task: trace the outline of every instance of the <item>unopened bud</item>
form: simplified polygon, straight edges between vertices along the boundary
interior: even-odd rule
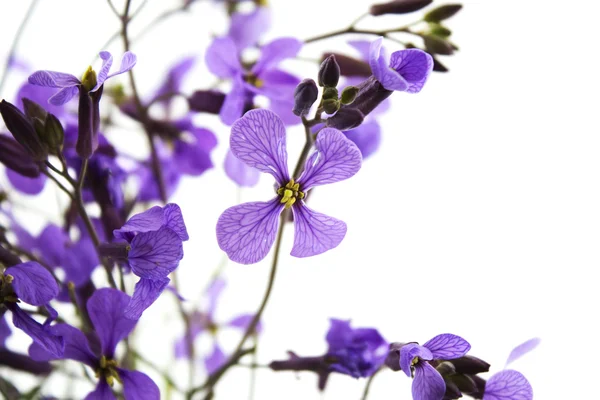
[[[206,112],[212,114],[219,114],[220,111],[225,99],[225,94],[219,91],[213,90],[200,90],[194,92],[188,99],[188,106],[191,111],[202,112]]]
[[[35,178],[39,177],[40,173],[40,169],[38,165],[31,157],[21,145],[7,135],[0,135],[0,162],[8,168],[26,177]]]
[[[85,90],[89,92],[91,90],[96,86],[97,82],[97,76],[95,71],[93,70],[91,66],[88,66],[88,67],[83,76],[81,80],[81,84]]]
[[[488,372],[489,370],[490,364],[476,357],[468,355],[449,361],[454,365],[457,373],[464,374],[475,375],[481,373]]]
[[[298,116],[303,116],[307,114],[314,103],[317,100],[319,91],[315,82],[311,79],[304,79],[296,88],[294,94],[294,104],[293,113]]]
[[[16,255],[12,252],[0,245],[0,262],[6,267],[10,267],[22,263],[21,259]],[[4,275],[4,276],[3,280],[8,283],[12,283],[12,275]],[[0,277],[3,276],[0,271]]]
[[[359,90],[357,87],[353,86],[349,86],[345,88],[344,88],[341,94],[341,95],[340,99],[342,104],[347,105],[351,104],[355,99],[358,94]]]
[[[361,60],[341,54],[335,53],[328,53],[324,55],[323,60],[332,54],[334,54],[337,62],[340,67],[340,74],[344,76],[355,76],[368,77],[372,75],[371,69],[368,63],[362,60]]]
[[[337,88],[331,87],[325,87],[323,91],[323,100],[334,99],[338,100],[338,92]]]
[[[433,71],[440,72],[447,72],[449,71],[447,67],[439,61],[436,57],[432,57],[433,59]]]
[[[475,382],[474,382],[472,378],[466,375],[459,375],[461,374],[451,377],[451,380],[457,387],[461,392],[468,394],[477,392],[477,386]]]
[[[442,38],[447,38],[452,35],[451,34],[451,30],[439,24],[435,23],[430,23],[430,31],[432,35]]]
[[[426,14],[423,19],[427,22],[439,22],[443,20],[447,19],[453,16],[461,10],[462,6],[461,4],[446,4],[448,5],[443,5],[434,9],[430,11]]]
[[[22,100],[24,110],[26,115],[31,119],[38,119],[44,121],[46,117],[47,113],[45,109],[37,103],[27,98],[23,97]]]
[[[454,48],[451,43],[441,38],[432,35],[428,35],[423,37],[426,50],[431,54],[450,55],[454,54]]]
[[[324,111],[328,114],[333,114],[337,112],[340,108],[340,102],[337,98],[333,98],[331,99],[327,99],[323,100],[322,105]]]
[[[0,103],[0,112],[8,129],[14,137],[35,161],[43,161],[47,159],[47,151],[40,140],[38,136],[31,120],[16,107],[2,99]]]
[[[397,0],[386,3],[376,4],[370,7],[370,14],[374,16],[389,14],[403,14],[413,12],[423,8],[427,6],[433,2],[433,0]]]
[[[97,147],[98,143],[96,135],[95,145],[94,142],[94,120],[93,122],[94,106],[93,101],[87,90],[82,85],[79,89],[78,126],[78,135],[76,145],[77,154],[84,159],[89,159]]]
[[[330,55],[321,63],[320,68],[318,74],[318,80],[319,86],[332,87],[336,87],[339,81],[340,73],[340,67],[336,60],[335,55]]]
[[[358,110],[354,108],[341,108],[335,115],[327,120],[327,126],[343,131],[349,130],[357,127],[363,123],[364,119],[364,114]]]
[[[44,134],[41,138],[44,143],[48,146],[50,153],[54,155],[58,155],[62,149],[64,140],[64,130],[60,122],[57,117],[52,114],[48,113],[45,120],[44,128]]]
[[[402,343],[394,342],[389,345],[389,351],[385,361],[385,365],[394,371],[398,371],[401,370],[400,363],[400,350],[406,343]]]

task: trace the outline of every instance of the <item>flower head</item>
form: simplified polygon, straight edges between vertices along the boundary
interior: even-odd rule
[[[268,202],[254,202],[241,204],[227,209],[220,217],[217,224],[217,238],[220,248],[225,251],[231,260],[245,264],[257,263],[266,256],[274,242],[278,226],[278,217],[284,209],[291,208],[294,216],[295,230],[294,244],[291,253],[295,257],[306,257],[320,254],[337,246],[344,238],[347,228],[344,222],[312,210],[303,202],[310,189],[317,186],[336,182],[352,177],[360,168],[362,159],[358,148],[339,131],[328,127],[320,131],[315,142],[316,151],[306,160],[303,173],[296,179],[289,176],[287,165],[287,156],[285,132],[282,120],[270,110],[251,110],[233,125],[230,140],[230,147],[235,156],[249,166],[270,174],[275,178],[277,187],[276,196]]]

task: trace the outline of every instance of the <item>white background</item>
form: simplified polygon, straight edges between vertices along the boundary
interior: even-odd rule
[[[354,326],[377,327],[388,341],[425,341],[445,331],[461,335],[472,344],[471,353],[492,363],[492,372],[499,371],[512,347],[534,336],[542,337],[542,346],[512,366],[525,374],[534,387],[535,399],[594,399],[598,345],[598,249],[600,221],[598,100],[597,6],[595,1],[543,1],[471,0],[448,24],[461,51],[443,62],[452,70],[447,74],[433,74],[421,94],[394,93],[392,110],[380,119],[384,129],[382,147],[352,180],[318,189],[311,200],[312,208],[346,221],[350,229],[339,248],[314,258],[296,259],[288,255],[292,244],[292,229],[287,228],[276,286],[264,317],[265,330],[259,345],[259,364],[286,357],[286,349],[305,355],[323,354],[329,317],[352,319]],[[81,74],[119,24],[104,1],[41,1],[24,35],[18,53],[38,69],[50,69]],[[198,179],[185,180],[173,200],[181,204],[191,237],[179,269],[183,296],[198,302],[212,272],[223,258],[215,240],[215,225],[220,212],[236,203],[237,189],[221,170],[229,130],[212,117],[202,117],[221,140],[213,158],[216,167]],[[202,0],[190,13],[171,18],[133,47],[139,59],[134,71],[144,93],[150,93],[170,64],[183,55],[197,54],[202,59],[210,33],[223,33],[226,19],[216,6]],[[264,39],[287,35],[303,38],[341,28],[367,9],[368,1],[272,0],[274,26]],[[185,362],[173,361],[171,342],[183,331],[171,298],[167,293],[144,316],[134,336],[142,351],[185,386],[187,379]],[[359,399],[365,381],[332,375],[326,393],[319,396],[314,375],[258,371],[255,399]],[[220,321],[257,308],[266,284],[271,255],[258,265],[244,266],[230,263],[224,272],[229,281],[216,314]],[[0,1],[0,58],[4,56],[29,2]],[[400,373],[384,372],[373,383],[370,399],[410,399],[410,380]],[[248,391],[248,369],[234,367],[217,388],[217,399],[246,399]],[[344,42],[350,36],[304,47],[302,57],[318,58],[322,50],[352,51]],[[133,27],[133,33],[161,11],[177,5],[175,1],[150,1]],[[264,175],[258,187],[241,192],[243,201],[267,200],[271,194],[272,179]],[[377,29],[413,21],[408,17],[363,20],[360,26]],[[201,64],[189,81],[189,92],[214,82]],[[302,128],[288,129],[290,160],[294,160],[302,145]],[[301,60],[287,64],[302,76],[315,78],[316,65]],[[130,146],[143,147],[143,137],[125,130],[118,132]],[[2,95],[10,100],[23,75],[15,74]],[[9,341],[11,347],[25,349],[30,340],[19,333]],[[234,346],[239,336],[227,331],[220,341],[224,346]],[[47,205],[22,196],[22,203],[50,213]],[[69,388],[47,385],[47,394],[68,395]],[[200,353],[209,351],[210,339],[199,340]],[[110,48],[118,59],[123,50],[118,42]],[[53,203],[57,197],[52,187],[43,194]],[[76,389],[77,397],[91,388],[83,382]],[[156,378],[151,368],[140,369]],[[386,43],[389,50],[398,49],[392,42]],[[198,373],[196,384],[205,379]]]

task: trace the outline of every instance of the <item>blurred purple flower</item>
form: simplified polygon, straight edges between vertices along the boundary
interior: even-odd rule
[[[314,211],[307,207],[303,199],[311,188],[348,179],[358,172],[361,166],[361,155],[357,147],[336,129],[326,128],[320,131],[315,142],[316,151],[306,160],[303,173],[297,180],[290,178],[288,170],[285,130],[282,120],[270,110],[251,110],[233,125],[230,140],[230,147],[234,155],[249,166],[270,174],[275,178],[277,186],[277,196],[267,202],[254,202],[241,204],[225,210],[219,218],[216,229],[218,242],[221,249],[225,251],[231,260],[244,264],[256,263],[266,256],[274,242],[278,227],[278,217],[285,208],[291,208],[294,216],[295,230],[294,245],[290,254],[296,257],[306,257],[320,254],[337,246],[344,238],[347,228],[344,222]]]

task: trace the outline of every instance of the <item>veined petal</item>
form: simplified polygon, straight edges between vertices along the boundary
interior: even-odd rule
[[[416,93],[421,90],[433,68],[433,59],[429,53],[419,49],[406,49],[392,53],[389,67],[394,70],[407,82],[408,86],[405,90],[410,93]],[[390,88],[385,85],[383,86],[390,90],[400,90]]]
[[[75,86],[80,84],[80,81],[74,76],[70,74],[52,71],[41,70],[35,72],[28,77],[28,82],[34,85],[41,86],[57,88],[63,88]]]
[[[165,221],[166,226],[174,231],[179,237],[183,241],[189,240],[189,237],[180,207],[174,203],[169,203],[163,209]]]
[[[527,379],[519,372],[512,370],[504,370],[494,375],[487,381],[483,398],[483,400],[533,400],[533,391],[531,386]]]
[[[78,329],[67,324],[56,324],[50,328],[50,332],[60,337],[64,340],[64,354],[61,358],[79,361],[93,368],[96,368],[97,358],[92,352],[89,347],[88,341],[85,335]],[[37,361],[48,361],[57,359],[57,357],[51,354],[38,343],[34,342],[29,349],[29,354],[31,358]]]
[[[87,303],[87,307],[90,318],[98,335],[102,345],[102,354],[111,359],[117,345],[123,338],[128,336],[135,326],[137,321],[132,320],[125,317],[124,311],[132,299],[126,294],[115,289],[103,288],[96,291],[90,298]]]
[[[433,356],[433,359],[446,360],[450,360],[464,356],[471,348],[470,344],[465,340],[457,335],[449,334],[442,334],[433,338],[424,344],[423,346],[430,350]]]
[[[109,74],[106,79],[108,79],[114,76],[125,73],[132,69],[136,64],[137,60],[137,56],[133,53],[128,51],[123,54],[120,65],[119,69],[113,73]]]
[[[409,85],[403,77],[396,71],[388,67],[388,61],[389,59],[385,50],[382,45],[383,38],[381,37],[372,42],[370,50],[369,62],[374,76],[382,85],[385,89],[390,90],[403,91],[408,89]]]
[[[369,60],[370,54],[370,50],[371,42],[370,42],[366,40],[351,40],[347,42],[350,45],[359,52],[360,55],[362,60]]]
[[[98,54],[102,60],[102,64],[101,68],[97,74],[97,82],[91,91],[95,91],[101,86],[102,86],[105,81],[108,77],[109,72],[112,66],[113,58],[109,51],[102,51]]]
[[[226,252],[231,260],[244,264],[251,264],[262,260],[268,253],[274,242],[278,226],[278,218],[285,206],[279,202],[279,196],[268,202],[258,202],[244,203],[230,208],[224,211],[219,218],[216,229],[218,243],[221,249]]]
[[[126,318],[133,320],[138,320],[142,314],[160,295],[169,283],[171,279],[165,278],[156,280],[141,278],[136,285],[134,291],[132,298],[124,312]]]
[[[260,177],[260,173],[257,169],[250,167],[240,160],[228,149],[225,160],[224,167],[225,172],[230,179],[240,186],[245,187],[251,187],[257,184]]]
[[[378,122],[374,120],[370,120],[351,130],[344,132],[347,138],[353,142],[357,146],[361,153],[363,160],[365,159],[377,151],[381,142],[381,128]]]
[[[57,296],[59,291],[57,283],[49,272],[37,262],[29,261],[7,268],[5,274],[14,276],[12,286],[19,299],[23,300],[26,303],[37,306],[44,305]]]
[[[219,114],[222,122],[227,125],[231,125],[242,116],[247,101],[253,94],[247,91],[246,86],[238,76],[233,79],[232,87],[230,91],[226,96],[220,110]]]
[[[257,62],[252,69],[252,73],[259,76],[262,72],[272,68],[285,59],[295,57],[300,50],[303,43],[297,39],[289,37],[274,40],[261,48],[261,54]]]
[[[228,36],[235,42],[238,52],[257,43],[260,37],[270,28],[271,22],[271,11],[269,7],[259,6],[249,13],[241,13],[237,12],[231,15],[230,27],[229,29]]]
[[[317,255],[325,252],[338,246],[345,236],[347,229],[346,224],[342,221],[315,211],[311,209],[302,202],[292,207],[295,228],[294,243],[291,253],[292,256],[299,257],[307,257]]]
[[[412,390],[413,400],[442,400],[446,390],[446,386],[444,380],[440,374],[427,362],[423,362],[415,365],[415,377],[412,386]]]
[[[178,266],[179,262],[183,257],[183,252],[182,241],[178,234],[168,227],[164,226],[155,231],[143,232],[135,236],[131,242],[131,249],[128,256],[129,264],[133,272],[138,276],[143,278],[158,279],[164,278]]]
[[[306,192],[313,187],[321,185],[333,183],[347,179],[356,174],[360,169],[362,161],[362,157],[360,151],[354,143],[345,137],[343,133],[336,129],[330,128],[325,128],[318,134],[315,144],[316,150],[306,161],[304,171],[297,180],[302,190]]]
[[[154,206],[154,207],[133,216],[119,229],[112,231],[116,239],[123,239],[131,241],[133,235],[128,235],[128,233],[138,233],[159,230],[165,223],[165,218],[163,208],[159,206]]]
[[[64,354],[64,347],[65,347],[63,338],[52,334],[49,329],[43,326],[22,310],[16,305],[16,304],[9,307],[9,308],[13,315],[13,324],[19,329],[23,331],[32,338],[34,342],[38,344],[55,358],[62,358]]]
[[[250,166],[273,175],[279,184],[286,184],[290,179],[288,174],[285,129],[283,123],[279,117],[271,111],[262,109],[248,111],[244,116],[233,124],[230,139],[230,148],[236,157]]]
[[[540,338],[533,338],[516,347],[512,350],[506,362],[505,367],[516,360],[520,358],[524,355],[535,349],[540,343]]]
[[[48,102],[53,105],[58,106],[62,105],[66,103],[79,93],[78,86],[67,87],[63,88],[49,98]]]
[[[238,58],[238,51],[234,42],[231,38],[227,37],[213,39],[213,41],[206,51],[205,57],[205,61],[208,68],[212,73],[221,78],[230,78],[243,71],[243,69]]]
[[[209,375],[216,371],[220,367],[226,362],[227,358],[218,343],[215,340],[212,353],[204,360],[205,365],[207,372]]]
[[[152,379],[143,373],[137,371],[133,371],[122,369],[118,369],[119,375],[123,382],[123,393],[126,400],[160,400],[160,391],[159,389]]]
[[[84,400],[117,400],[113,393],[111,388],[104,379],[101,379],[96,386],[94,390],[87,395]]]
[[[430,350],[423,346],[421,346],[416,343],[408,343],[400,348],[400,367],[405,374],[410,377],[412,372],[411,369],[412,363],[415,357],[418,357],[422,360],[428,361],[433,359],[433,356]],[[422,364],[422,361],[417,362]]]

